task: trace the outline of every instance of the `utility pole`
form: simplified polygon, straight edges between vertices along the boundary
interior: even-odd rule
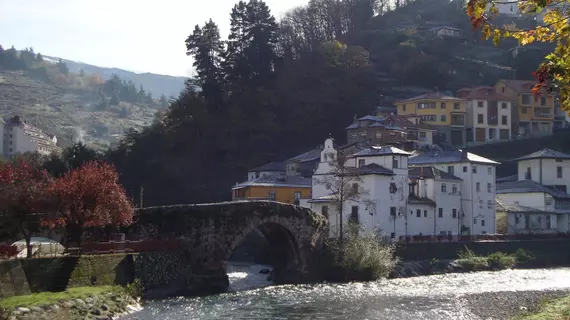
[[[143,199],[144,189],[142,185],[140,187],[140,208],[143,208]]]

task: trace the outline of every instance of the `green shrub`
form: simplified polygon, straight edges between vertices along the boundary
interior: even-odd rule
[[[370,234],[360,234],[355,229],[358,227],[350,226],[348,236],[341,242],[337,240],[331,240],[326,243],[325,250],[327,259],[322,260],[325,267],[328,280],[335,281],[367,281],[376,280],[380,278],[387,277],[394,268],[398,261],[394,255],[395,249],[393,246],[383,245],[378,237]]]
[[[137,279],[135,279],[133,283],[128,284],[125,288],[125,292],[134,298],[142,297],[144,292],[144,288],[142,282],[138,277]]]
[[[486,258],[484,257],[480,257],[474,256],[476,257],[458,259],[457,262],[464,270],[469,272],[474,271],[480,271],[488,269],[489,266]]]
[[[536,259],[535,258],[530,252],[529,252],[521,248],[519,248],[515,253],[514,255],[518,264],[523,264],[528,263]]]
[[[488,258],[487,259],[488,266],[495,269],[508,269],[512,268],[515,264],[517,260],[516,260],[515,256],[506,254],[501,252],[496,252],[486,257]]]

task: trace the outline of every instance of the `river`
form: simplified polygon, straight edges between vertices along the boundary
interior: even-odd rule
[[[519,292],[512,294],[534,296],[536,292],[570,290],[570,268],[531,270],[508,270],[496,272],[485,272],[429,276],[401,279],[395,279],[366,283],[269,286],[265,276],[258,273],[264,266],[231,265],[228,270],[232,289],[238,291],[201,298],[182,298],[147,302],[143,310],[124,319],[133,320],[229,319],[339,319],[362,320],[366,319],[401,320],[478,320],[497,319],[490,310],[489,300],[498,310],[503,307],[494,295],[513,301],[504,293]],[[493,316],[482,316],[476,311],[479,307]],[[468,298],[475,295],[489,299],[475,300]]]

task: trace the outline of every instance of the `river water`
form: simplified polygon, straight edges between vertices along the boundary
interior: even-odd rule
[[[200,298],[180,298],[146,303],[142,311],[124,318],[132,320],[228,319],[337,319],[362,320],[366,319],[405,320],[482,320],[467,307],[466,297],[472,294],[490,294],[494,292],[569,290],[570,286],[570,269],[512,270],[458,274],[452,274],[388,280],[366,283],[270,286],[266,279],[267,275],[260,275],[259,271],[267,267],[263,266],[231,265],[228,270],[232,289],[237,291],[224,294]],[[488,306],[482,305],[476,307],[485,308]]]

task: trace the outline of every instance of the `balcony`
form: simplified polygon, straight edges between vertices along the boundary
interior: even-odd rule
[[[451,120],[451,126],[464,126],[465,124],[465,116],[461,115],[462,116],[456,115],[452,115]]]
[[[543,119],[552,120],[554,116],[551,109],[549,108],[535,108],[534,111],[533,115],[534,119]]]

